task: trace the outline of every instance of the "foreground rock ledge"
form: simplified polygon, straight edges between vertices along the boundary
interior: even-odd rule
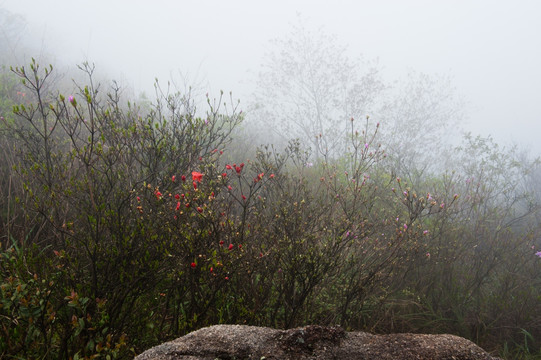
[[[496,359],[470,341],[454,335],[395,334],[385,335],[374,335],[362,332],[346,332],[340,327],[309,326],[290,330],[278,330],[260,327],[237,325],[217,325],[198,330],[185,336],[150,349],[135,358],[137,360],[211,360],[220,359],[227,360],[314,359],[423,359],[483,360]]]

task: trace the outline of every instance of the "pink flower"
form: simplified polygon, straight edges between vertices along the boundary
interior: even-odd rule
[[[536,256],[541,257],[541,251],[539,251],[535,253]]]

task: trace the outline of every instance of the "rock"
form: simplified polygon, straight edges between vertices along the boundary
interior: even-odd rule
[[[399,334],[375,335],[363,332],[346,332],[340,327],[307,326],[302,328],[283,330],[241,325],[217,325],[198,330],[178,339],[152,348],[137,356],[135,360],[228,360],[315,359],[328,360],[335,359],[414,359],[483,360],[496,359],[470,341],[454,335]]]

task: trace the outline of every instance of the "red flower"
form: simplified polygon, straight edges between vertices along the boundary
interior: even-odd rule
[[[189,205],[191,204],[187,203],[185,204],[186,208],[189,208],[191,206]]]
[[[260,173],[260,175],[259,173],[255,179],[254,177],[254,183],[256,183],[263,179],[264,173]]]
[[[204,212],[202,211],[204,210],[200,207],[197,207],[197,211],[200,213]]]
[[[172,182],[175,182],[176,178],[176,177],[174,174],[172,177]]]
[[[201,182],[202,180],[203,174],[195,171],[193,172],[192,173],[192,178],[194,182]]]
[[[239,244],[238,247],[240,250],[242,248],[242,244]]]
[[[137,201],[140,202],[140,198],[141,197],[137,196]]]
[[[238,175],[239,173],[240,175],[242,168],[241,167],[237,166],[235,169]]]
[[[223,240],[220,240],[219,243],[220,246],[223,246],[224,242]]]
[[[159,191],[155,191],[155,197],[156,195],[157,199],[161,199],[162,195],[163,194]]]
[[[194,180],[193,184],[194,190],[197,190],[197,184]]]
[[[232,166],[228,164],[227,163],[226,168],[227,170],[231,170],[232,168]]]
[[[246,200],[246,196],[242,195],[242,199],[245,200]]]
[[[175,199],[179,200],[180,199],[180,195],[179,194],[175,194],[174,198],[175,196]]]
[[[270,174],[269,178],[271,178],[271,179],[275,177],[275,175],[274,174]]]
[[[176,210],[178,211],[180,209],[181,203],[179,202],[177,202]]]
[[[228,190],[231,191],[232,191],[232,189],[231,185],[228,185]]]
[[[229,245],[228,249],[231,250],[232,250],[234,246],[232,245],[234,244],[229,244]]]
[[[181,178],[182,181],[184,182],[186,180],[186,176],[182,175]]]
[[[195,262],[192,262],[191,265],[192,268],[195,268],[197,266]]]
[[[224,178],[227,177],[227,173],[223,172],[225,173],[222,173],[222,177]]]

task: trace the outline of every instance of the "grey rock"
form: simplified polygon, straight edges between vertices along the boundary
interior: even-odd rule
[[[325,327],[313,325],[289,330],[277,330],[269,328],[239,325],[217,325],[198,330],[185,336],[149,349],[134,359],[138,360],[263,360],[280,359],[284,360],[303,359],[325,360],[338,359],[403,359],[482,360],[492,360],[496,359],[469,340],[453,335],[399,334],[375,335],[364,332],[346,332],[340,327]]]

